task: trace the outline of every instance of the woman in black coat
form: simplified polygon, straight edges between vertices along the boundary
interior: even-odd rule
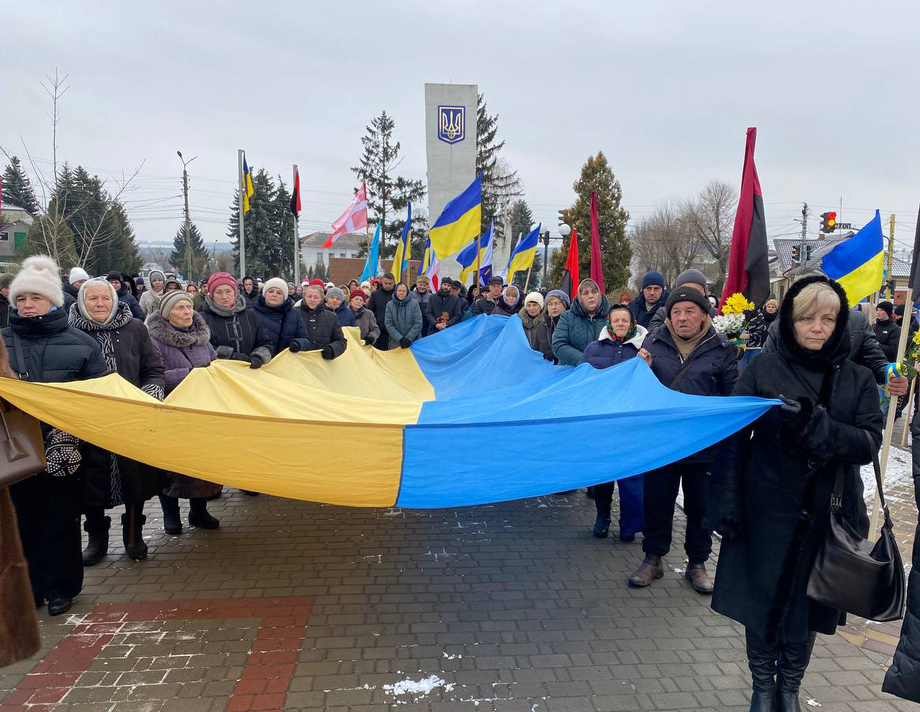
[[[308,350],[310,345],[305,325],[294,305],[294,301],[287,293],[286,284],[279,277],[265,281],[260,296],[255,300],[253,308],[271,342],[273,353],[276,355],[290,346],[293,341],[298,340],[299,349]]]
[[[724,442],[711,488],[716,528],[723,536],[711,607],[745,626],[748,659],[753,678],[752,710],[799,710],[798,691],[818,632],[831,635],[846,618],[841,611],[810,601],[805,592],[820,543],[826,538],[830,501],[839,467],[845,478],[842,509],[847,522],[864,537],[869,529],[858,466],[870,462],[882,439],[882,418],[873,373],[847,359],[849,345],[845,330],[849,313],[846,295],[840,286],[820,275],[796,281],[783,301],[780,313],[780,338],[777,351],[754,358],[735,386],[734,395],[785,399],[796,408],[774,408]]]
[[[115,454],[93,445],[85,444],[83,452],[82,472],[84,477],[84,529],[88,535],[88,545],[83,551],[83,565],[92,567],[107,554],[111,518],[105,516],[105,509],[124,504],[126,513],[121,516],[123,542],[127,553],[134,561],[147,558],[147,546],[143,539],[144,503],[163,488],[163,480],[159,470]],[[71,306],[68,316],[70,325],[93,337],[99,344],[109,369],[116,372],[126,380],[158,400],[164,397],[164,368],[153,346],[147,329],[142,321],[134,318],[128,305],[118,300],[117,292],[108,280],[99,278],[85,281],[78,293],[77,302]]]
[[[226,273],[216,273],[208,280],[207,293],[201,312],[211,332],[210,341],[217,353],[218,358],[242,361],[249,364],[251,368],[257,369],[269,362],[272,356],[271,340],[266,334],[259,318],[251,307],[250,301],[236,291],[234,278]]]
[[[318,349],[322,351],[322,357],[327,360],[332,360],[343,354],[348,346],[338,319],[323,303],[323,293],[321,287],[311,285],[304,289],[304,295],[299,312],[307,331],[311,349]],[[300,343],[296,340],[289,345],[292,352],[300,351]]]

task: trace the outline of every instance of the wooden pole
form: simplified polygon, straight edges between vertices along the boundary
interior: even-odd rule
[[[524,290],[524,295],[522,295],[522,299],[526,295],[532,270],[532,264],[531,266],[528,270],[527,275],[525,281]]]
[[[907,402],[905,408],[907,415],[904,425],[900,444],[902,448],[906,447],[910,421],[913,410],[913,403],[917,378],[915,377],[911,382]]]

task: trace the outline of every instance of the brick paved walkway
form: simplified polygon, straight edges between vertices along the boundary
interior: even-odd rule
[[[747,710],[748,677],[739,628],[716,615],[682,580],[683,555],[668,556],[666,577],[648,590],[629,590],[623,583],[642,557],[640,545],[590,537],[594,506],[582,493],[449,511],[356,510],[261,497],[251,499],[233,491],[212,505],[223,526],[217,531],[190,530],[180,537],[150,536],[151,558],[132,563],[113,545],[109,558],[87,572],[86,590],[69,617],[50,619],[42,612],[45,648],[34,660],[0,671],[0,709],[39,712],[203,712],[283,709],[352,712],[409,708],[436,711]],[[802,694],[826,711],[920,710],[879,692],[887,658],[836,637],[820,639]],[[431,691],[400,694],[399,682],[427,680]],[[148,532],[161,532],[159,512],[148,521]]]

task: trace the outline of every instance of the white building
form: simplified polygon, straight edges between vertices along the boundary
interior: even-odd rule
[[[8,262],[15,258],[26,238],[33,221],[32,217],[25,209],[10,203],[4,203],[0,215],[0,262]]]
[[[315,232],[301,238],[301,255],[302,263],[308,268],[321,263],[328,267],[330,257],[353,258],[359,257],[359,248],[367,243],[367,237],[365,233],[351,233],[340,236],[330,248],[322,248],[331,233],[327,232]]]

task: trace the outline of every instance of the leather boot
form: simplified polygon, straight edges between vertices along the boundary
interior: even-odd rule
[[[111,520],[108,516],[98,516],[98,512],[105,511],[100,509],[93,511],[87,511],[87,517],[84,523],[84,530],[88,535],[88,543],[82,553],[83,565],[88,567],[97,564],[106,555],[109,541],[109,531]]]
[[[811,657],[816,639],[816,633],[810,633],[807,641],[802,643],[780,643],[777,670],[776,712],[801,712],[798,695],[800,686]]]
[[[164,530],[167,534],[174,535],[182,534],[183,528],[180,515],[179,502],[178,498],[171,497],[160,494],[159,498],[164,518]]]
[[[704,595],[712,594],[714,585],[712,580],[707,571],[704,562],[697,564],[688,564],[684,576],[686,580],[690,582],[693,589],[698,593]]]
[[[599,538],[607,538],[611,522],[611,518],[598,518],[593,529],[593,536]]]
[[[750,712],[775,712],[777,658],[779,654],[778,644],[772,644],[746,630],[746,648],[749,667],[752,675],[752,694]]]
[[[190,525],[205,529],[215,529],[219,527],[219,520],[213,517],[207,510],[207,500],[204,498],[194,498],[190,500],[190,512],[188,520]]]
[[[648,587],[654,580],[662,578],[664,574],[661,563],[662,557],[654,554],[647,554],[644,560],[638,569],[628,578],[628,585],[632,587]]]
[[[125,550],[129,557],[135,561],[147,558],[148,548],[143,538],[143,527],[146,521],[146,517],[142,512],[143,503],[126,505],[126,511],[121,517]]]

